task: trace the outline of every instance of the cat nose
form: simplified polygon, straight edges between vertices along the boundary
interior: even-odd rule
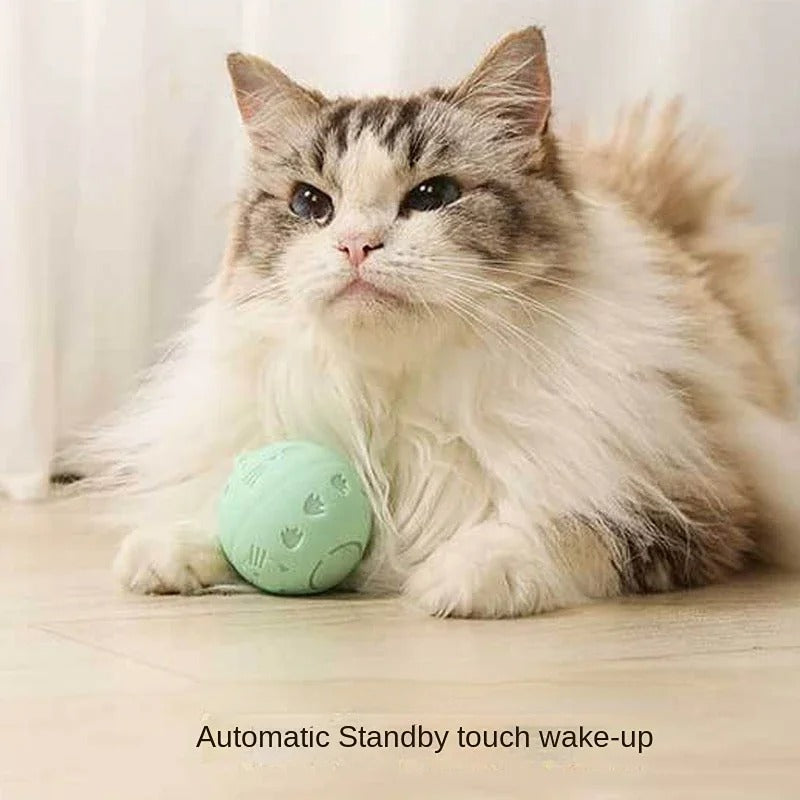
[[[338,242],[337,249],[346,254],[351,265],[357,270],[372,250],[381,249],[384,245],[379,236],[358,233],[344,236]]]

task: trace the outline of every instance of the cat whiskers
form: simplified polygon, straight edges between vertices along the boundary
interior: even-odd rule
[[[623,314],[627,313],[625,307],[604,296],[547,275],[532,273],[530,269],[538,267],[544,269],[545,265],[538,264],[529,260],[515,259],[495,259],[490,264],[479,258],[459,257],[446,257],[426,256],[420,263],[473,267],[477,270],[523,278],[528,282],[534,282],[558,288],[600,303]],[[526,269],[513,269],[509,267],[526,267]]]
[[[567,329],[575,336],[580,339],[604,350],[610,354],[614,352],[595,337],[591,337],[579,329],[562,314],[544,303],[511,287],[481,277],[443,269],[438,266],[431,266],[422,260],[414,260],[412,264],[419,274],[427,272],[449,280],[458,282],[504,298],[514,303],[524,312],[531,323],[535,321],[531,312],[536,312],[551,319],[556,323]],[[471,266],[480,262],[470,262]],[[508,320],[503,320],[508,324]]]
[[[467,295],[459,294],[460,302],[453,304],[502,344],[517,355],[534,373],[542,373],[542,362],[549,367],[548,380],[551,384],[559,385],[565,390],[564,397],[577,399],[585,409],[590,407],[587,398],[576,387],[569,377],[573,365],[570,361],[539,340],[529,332],[520,328],[499,314],[479,306]],[[534,350],[540,360],[538,363],[530,358],[527,348]],[[480,313],[489,313],[490,320],[484,319]],[[499,330],[492,326],[499,325]],[[485,337],[481,337],[485,343]]]
[[[543,362],[550,367],[549,380],[562,384],[571,397],[578,398],[585,406],[587,401],[568,378],[571,364],[566,358],[538,339],[529,331],[524,330],[500,314],[477,303],[474,297],[450,285],[448,288],[449,296],[441,300],[441,304],[457,316],[486,344],[491,344],[484,333],[490,335],[494,341],[499,343],[513,352],[535,372],[541,372]],[[416,281],[432,278],[431,274],[409,271]],[[529,357],[529,350],[535,351],[541,360],[537,363]]]

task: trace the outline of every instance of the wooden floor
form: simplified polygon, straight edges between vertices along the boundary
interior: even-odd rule
[[[604,604],[523,620],[497,622],[428,620],[396,601],[337,596],[292,600],[264,596],[153,598],[124,595],[114,585],[107,569],[117,536],[92,524],[80,509],[0,505],[0,790],[1,800],[81,798],[109,799],[370,798],[648,798],[800,798],[800,581],[780,575],[751,575],[725,587]],[[215,735],[218,730],[329,731],[329,748],[196,748],[205,725]],[[338,730],[343,726],[402,731],[414,725],[450,732],[443,750],[341,747]],[[636,730],[652,732],[652,745],[641,752],[612,741],[604,748],[542,748],[538,732],[580,727],[632,739]],[[516,730],[530,737],[530,748],[459,748],[457,730]]]

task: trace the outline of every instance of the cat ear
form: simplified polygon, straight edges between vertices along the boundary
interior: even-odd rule
[[[324,97],[297,84],[281,71],[263,59],[240,53],[230,53],[227,58],[227,64],[240,114],[251,138],[257,141],[276,139],[288,134],[292,125],[300,124],[318,111],[325,101]]]
[[[463,107],[472,109],[479,114],[495,116],[508,122],[514,131],[533,136],[538,136],[546,131],[551,108],[551,86],[544,35],[539,28],[529,27],[512,34],[499,41],[485,56],[476,68],[455,90],[454,100]]]

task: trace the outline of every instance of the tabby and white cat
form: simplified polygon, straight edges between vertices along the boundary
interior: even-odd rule
[[[82,456],[96,471],[95,484],[129,491],[136,507],[115,565],[120,579],[133,591],[194,593],[235,580],[217,546],[213,508],[235,453],[281,438],[304,438],[327,443],[350,455],[366,481],[377,514],[372,546],[349,584],[361,590],[399,592],[431,614],[492,617],[523,615],[615,595],[705,584],[743,566],[750,558],[790,544],[800,516],[791,481],[800,458],[793,396],[794,364],[785,322],[760,253],[760,239],[728,192],[728,180],[709,169],[707,151],[693,147],[670,108],[652,120],[642,108],[623,120],[610,142],[559,141],[549,127],[551,93],[544,38],[531,27],[501,40],[459,86],[401,99],[331,100],[298,85],[276,68],[255,57],[233,54],[227,60],[251,149],[250,166],[236,207],[224,266],[177,348],[119,417],[93,437]]]

